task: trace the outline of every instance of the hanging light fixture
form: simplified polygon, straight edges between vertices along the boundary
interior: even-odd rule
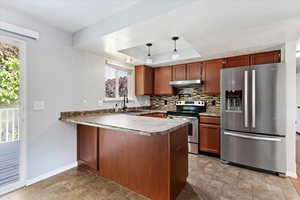
[[[152,43],[147,43],[146,45],[148,48],[148,53],[146,61],[147,64],[151,64],[153,61],[151,57],[150,47],[152,46]]]
[[[173,37],[172,38],[173,42],[174,40],[174,48],[172,56],[173,61],[174,60],[178,59],[180,55],[178,53],[176,43],[179,38],[180,37],[175,36]]]

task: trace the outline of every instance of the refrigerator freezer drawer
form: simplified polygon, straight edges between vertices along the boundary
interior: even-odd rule
[[[286,173],[286,155],[285,146],[286,144],[285,137],[278,137],[238,132],[222,130],[221,141],[221,159],[227,161],[243,165],[272,171],[282,173]]]

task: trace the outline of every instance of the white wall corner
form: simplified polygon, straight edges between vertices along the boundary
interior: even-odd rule
[[[285,75],[285,83],[286,83],[285,87],[286,103],[285,101],[286,115],[286,155],[287,175],[293,177],[297,177],[296,172],[296,56],[295,51],[296,53],[296,48],[297,38],[292,39],[288,37],[285,43],[285,64],[286,68]]]
[[[51,177],[68,170],[74,168],[78,166],[78,162],[76,160],[76,162],[69,164],[59,168],[46,173],[34,178],[27,180],[25,185],[28,186],[41,181]]]
[[[289,177],[297,179],[298,177],[296,172],[288,171],[286,173],[287,178],[288,177]]]

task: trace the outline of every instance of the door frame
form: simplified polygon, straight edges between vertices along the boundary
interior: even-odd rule
[[[27,72],[26,59],[26,42],[20,39],[15,38],[10,36],[2,35],[0,33],[0,42],[6,43],[15,46],[19,48],[20,56],[20,103],[19,107],[20,111],[19,113],[20,121],[19,119],[20,127],[20,137],[19,135],[20,141],[20,180],[15,183],[10,184],[1,188],[0,191],[0,195],[4,194],[22,187],[26,185],[27,175],[27,162],[28,158],[27,145],[27,111],[26,107],[27,103],[27,83],[26,76]]]

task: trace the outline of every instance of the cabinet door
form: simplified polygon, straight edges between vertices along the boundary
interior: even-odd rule
[[[172,78],[172,68],[170,67],[160,67],[158,68],[154,68],[154,94],[159,95],[172,95],[173,93],[173,89],[169,84]]]
[[[220,155],[220,126],[218,125],[212,125],[204,124],[200,124],[200,151],[205,152],[212,153]]]
[[[198,79],[202,80],[203,79],[202,75],[203,69],[202,70],[203,66],[203,63],[201,62],[197,62],[195,63],[191,63],[187,64],[187,80],[200,80]]]
[[[226,58],[225,61],[224,67],[227,68],[235,67],[248,66],[250,65],[250,56],[248,55],[244,55],[242,56],[238,56]]]
[[[216,60],[205,61],[204,64],[204,82],[203,93],[212,94],[219,94],[220,92],[220,70],[222,69],[224,60],[222,59],[214,59]]]
[[[153,79],[153,70],[151,67],[143,66],[136,66],[135,69],[135,91],[136,95],[149,95],[153,94],[153,84],[154,86]]]
[[[98,154],[98,147],[97,149],[98,143],[98,129],[95,127],[83,125],[77,125],[78,155],[78,159],[79,165],[82,165],[92,170],[98,170],[98,160],[97,162]]]
[[[278,51],[265,52],[261,53],[253,54],[250,56],[251,63],[250,63],[251,65],[266,64],[274,63],[278,63],[282,60],[280,58],[281,54],[280,50],[276,50]]]
[[[172,68],[172,80],[175,81],[186,80],[187,76],[186,78],[186,65],[184,64],[180,64],[182,65],[174,65]]]

